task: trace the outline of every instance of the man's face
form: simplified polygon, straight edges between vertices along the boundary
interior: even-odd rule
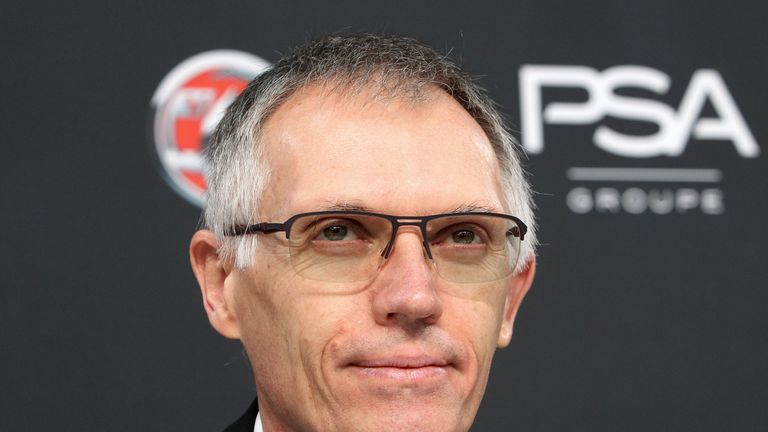
[[[257,256],[248,270],[230,272],[225,284],[240,336],[253,367],[262,418],[267,428],[279,426],[292,430],[362,431],[435,431],[468,430],[483,394],[494,350],[509,343],[515,313],[531,279],[524,274],[491,283],[461,284],[441,280],[424,256],[419,230],[401,227],[393,251],[372,280],[358,283],[336,284],[305,279],[297,275],[279,241],[283,233],[260,235]],[[504,213],[505,208],[496,158],[482,129],[461,106],[441,90],[430,91],[426,100],[416,102],[400,99],[373,100],[370,94],[338,96],[310,86],[294,95],[269,118],[263,135],[271,177],[257,220],[281,223],[294,214],[347,206],[393,215],[429,215],[472,206]]]

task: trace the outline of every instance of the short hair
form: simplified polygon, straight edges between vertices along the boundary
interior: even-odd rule
[[[491,143],[500,167],[507,210],[528,224],[528,232],[522,245],[516,271],[522,270],[536,246],[536,230],[530,186],[520,162],[519,146],[508,130],[502,116],[483,88],[447,57],[411,38],[365,34],[334,34],[305,43],[253,80],[230,106],[212,135],[205,152],[208,185],[204,217],[205,226],[214,232],[220,244],[219,255],[222,260],[233,259],[237,268],[244,269],[252,263],[258,236],[225,236],[230,227],[262,221],[253,221],[270,174],[261,140],[265,121],[296,91],[312,84],[330,85],[333,91],[373,90],[375,96],[411,98],[417,100],[423,96],[425,89],[437,88],[451,95],[480,125]]]

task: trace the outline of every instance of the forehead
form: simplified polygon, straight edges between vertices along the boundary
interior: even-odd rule
[[[503,205],[498,163],[488,139],[481,127],[452,97],[438,89],[426,90],[424,97],[416,100],[404,98],[378,98],[364,91],[357,93],[330,92],[318,86],[309,86],[292,95],[267,121],[263,130],[262,139],[271,173],[268,187],[260,207],[267,217],[287,217],[294,213],[322,209],[337,203],[354,203],[376,211],[397,214],[418,214],[437,213],[464,206],[479,206],[502,211]]]

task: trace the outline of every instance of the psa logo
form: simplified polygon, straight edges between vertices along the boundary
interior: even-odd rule
[[[169,72],[161,82],[151,99],[151,136],[161,168],[161,172],[171,187],[192,204],[202,207],[206,187],[201,152],[205,147],[209,137],[221,119],[226,109],[253,78],[269,67],[269,63],[258,57],[247,53],[230,50],[215,50],[196,55],[182,62]]]
[[[527,150],[538,154],[544,149],[543,124],[593,124],[607,116],[654,123],[660,128],[657,133],[646,136],[625,135],[602,125],[597,128],[593,138],[597,146],[615,155],[631,157],[677,156],[682,153],[691,136],[704,140],[731,140],[740,156],[749,158],[759,155],[759,148],[719,73],[714,70],[699,70],[695,72],[677,110],[659,101],[619,95],[613,91],[622,88],[638,88],[662,95],[668,92],[671,82],[670,77],[661,71],[641,66],[617,66],[601,72],[582,66],[545,66],[525,65],[520,71],[523,143]],[[543,87],[559,87],[582,88],[588,92],[589,98],[585,103],[550,103],[543,111],[541,105],[541,91]],[[714,118],[698,118],[708,99],[720,117]]]
[[[668,94],[672,81],[666,73],[648,67],[627,65],[612,67],[601,72],[585,66],[524,65],[519,71],[521,102],[522,143],[529,153],[537,154],[544,151],[544,124],[577,125],[598,124],[593,135],[594,146],[614,155],[629,158],[680,157],[691,139],[729,141],[742,158],[754,158],[760,155],[760,148],[719,72],[709,69],[695,70],[677,108],[658,100],[625,95],[616,91],[623,89],[638,89],[662,96]],[[722,170],[715,168],[570,167],[565,173],[568,180],[579,184],[567,194],[566,203],[573,212],[581,214],[593,212],[641,214],[646,212],[658,214],[684,213],[698,209],[705,214],[722,214],[724,210],[724,192],[715,185],[723,178]],[[608,117],[651,123],[657,126],[657,132],[646,135],[625,134],[599,122]],[[589,97],[583,102],[551,102],[542,107],[542,91],[546,88],[578,88],[586,91]],[[702,117],[707,102],[713,108],[716,117]]]

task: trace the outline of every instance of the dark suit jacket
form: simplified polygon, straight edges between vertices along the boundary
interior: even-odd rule
[[[257,400],[255,398],[254,400],[246,412],[238,419],[232,424],[223,431],[225,432],[253,432],[254,427],[257,414],[258,410]]]

